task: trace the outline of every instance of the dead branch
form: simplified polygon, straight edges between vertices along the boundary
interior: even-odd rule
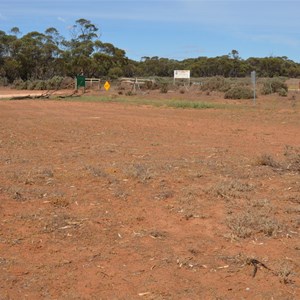
[[[30,96],[32,95],[15,96],[10,98],[10,100],[18,100],[35,99],[49,99],[49,98],[53,93],[57,91],[58,90],[47,90],[47,91],[43,93],[40,95],[34,95]]]
[[[259,261],[255,259],[248,259],[247,263],[248,265],[252,265],[254,268],[252,276],[254,278],[257,272],[258,268],[258,266],[259,266],[271,271],[271,269],[266,266],[266,265]]]
[[[71,94],[65,95],[59,95],[58,98],[63,99],[71,97],[79,97],[82,95],[76,95],[78,92],[78,90],[74,90]]]

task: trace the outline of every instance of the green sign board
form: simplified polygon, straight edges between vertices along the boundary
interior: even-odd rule
[[[80,75],[79,74],[76,78],[76,82],[77,88],[80,87],[84,87],[85,89],[85,77]]]

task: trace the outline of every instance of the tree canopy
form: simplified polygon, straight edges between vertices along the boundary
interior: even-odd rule
[[[22,35],[19,27],[13,27],[9,33],[0,30],[0,78],[5,78],[9,82],[19,79],[25,80],[32,79],[48,79],[54,76],[74,76],[82,72],[88,77],[105,77],[116,78],[122,76],[172,76],[175,69],[190,69],[192,77],[206,77],[219,75],[226,77],[240,77],[249,76],[250,72],[255,70],[259,76],[268,77],[282,76],[291,77],[300,77],[300,64],[285,57],[266,57],[262,58],[252,57],[244,60],[240,56],[238,51],[234,49],[229,54],[216,57],[205,57],[191,58],[180,61],[156,56],[152,57],[142,57],[140,61],[135,61],[127,58],[125,51],[110,43],[105,43],[101,41],[98,27],[88,20],[79,18],[72,27],[70,33],[70,40],[63,37],[56,28],[52,27],[46,29],[43,33],[35,31]]]

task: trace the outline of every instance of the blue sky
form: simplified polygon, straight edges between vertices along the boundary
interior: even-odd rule
[[[137,60],[144,56],[155,56],[172,58],[180,60],[191,57],[205,56],[212,57],[228,54],[233,49],[238,50],[241,57],[245,59],[251,57],[285,56],[300,63],[300,0],[176,0],[53,0],[49,1],[41,0],[0,0],[0,29],[8,33],[13,26],[18,26],[23,34],[32,31],[44,32],[48,27],[56,27],[65,38],[70,38],[69,29],[79,17],[87,19],[99,27],[100,39],[104,42],[109,42],[120,48],[125,50],[128,57]]]

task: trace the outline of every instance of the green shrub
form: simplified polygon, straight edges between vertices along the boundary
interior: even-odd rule
[[[0,86],[7,86],[8,84],[8,82],[7,77],[3,76],[5,77],[0,77]]]
[[[230,81],[230,80],[225,78],[221,76],[217,76],[210,78],[205,82],[201,85],[201,90],[206,91],[216,91],[225,92],[229,90],[231,86]]]
[[[147,80],[147,82],[146,80],[142,86],[141,84],[141,88],[144,90],[152,90],[154,87],[154,82],[149,80]]]
[[[251,99],[253,96],[253,92],[250,88],[243,86],[236,86],[231,88],[225,93],[224,98],[227,99]]]
[[[51,90],[56,90],[60,89],[60,87],[64,79],[62,76],[55,76],[50,79],[46,81],[46,89]]]
[[[271,85],[264,84],[262,88],[261,89],[261,94],[265,95],[272,94],[273,92]]]
[[[165,83],[161,83],[160,86],[160,92],[163,93],[167,93],[169,89],[169,87],[168,83],[164,82]]]
[[[18,89],[39,90],[57,90],[63,88],[73,88],[74,86],[74,79],[70,77],[68,77],[54,76],[53,78],[46,80],[31,80],[23,81],[22,79],[18,79],[14,80],[13,85],[14,88]]]
[[[136,95],[136,93],[132,91],[129,91],[124,94],[127,96],[132,96]]]
[[[283,88],[281,88],[278,92],[279,96],[286,97],[287,97],[287,94],[288,96],[287,90],[286,90]]]
[[[37,90],[43,90],[47,89],[46,86],[47,86],[45,81],[41,80],[37,80],[35,81],[35,85],[34,89]]]
[[[34,90],[36,85],[37,81],[33,80],[27,80],[27,89],[30,90]]]
[[[19,90],[26,89],[27,89],[27,82],[22,80],[23,79],[16,79],[15,81],[14,79],[13,86],[14,88]]]
[[[279,93],[284,94],[283,89],[287,94],[288,88],[288,87],[286,83],[282,79],[278,78],[271,78],[264,81],[261,91],[262,95],[266,95],[278,92]]]

